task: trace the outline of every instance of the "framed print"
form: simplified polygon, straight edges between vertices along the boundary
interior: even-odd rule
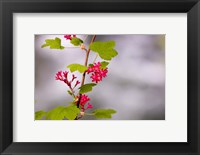
[[[40,1],[34,0],[1,0],[0,6],[1,14],[0,18],[1,24],[0,29],[1,87],[1,114],[1,139],[1,154],[130,154],[199,154],[199,113],[198,96],[199,26],[199,10],[200,5],[198,0],[190,1],[183,0],[177,1],[119,1],[94,1],[44,0]]]

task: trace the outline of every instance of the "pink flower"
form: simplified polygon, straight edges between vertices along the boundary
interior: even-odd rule
[[[68,80],[68,73],[70,73],[66,71],[62,72],[64,71],[58,71],[56,74],[55,79],[61,81],[63,81],[65,83],[72,89],[72,86],[71,85],[73,81],[77,78],[73,73],[72,75],[72,79],[70,80]],[[74,86],[74,89],[80,82],[78,80],[77,80]]]
[[[90,77],[92,79],[92,83],[93,82],[99,83],[97,82],[102,81],[102,76],[101,75],[97,73],[93,73]]]
[[[105,78],[108,72],[108,71],[107,67],[106,69],[100,71],[100,74]]]
[[[71,40],[72,38],[73,37],[71,36],[76,37],[76,35],[64,35],[64,38],[66,38],[66,40]]]
[[[80,105],[83,106],[91,99],[86,95],[84,93],[81,97],[80,101]]]
[[[93,107],[89,102],[85,110],[93,108]]]
[[[64,35],[64,38],[66,38],[66,40],[71,40],[71,35]]]
[[[62,71],[58,71],[56,74],[55,79],[57,80],[64,81],[66,84],[66,81],[68,73],[67,71],[63,72]]]
[[[87,95],[83,94],[82,95],[80,100],[80,104],[82,111],[84,111],[88,109],[93,108],[93,107],[89,102],[88,105],[87,102],[91,100],[90,99]],[[86,109],[85,107],[86,103],[87,105]],[[79,98],[79,96],[76,97]],[[77,101],[77,103],[78,103],[78,102]]]
[[[108,72],[108,69],[107,68],[103,69],[101,69],[101,64],[99,61],[98,63],[94,63],[94,65],[88,67],[88,70],[86,71],[89,75],[91,73],[93,74],[89,77],[93,80],[91,81],[94,82],[99,83],[97,82],[102,81],[103,78],[105,78]]]
[[[72,74],[72,80],[73,82],[75,78],[76,80],[77,76],[76,78],[74,74]]]
[[[87,73],[89,74],[89,73],[93,72],[93,68],[92,67],[88,67]]]
[[[75,85],[74,88],[79,84],[81,83],[77,80]]]

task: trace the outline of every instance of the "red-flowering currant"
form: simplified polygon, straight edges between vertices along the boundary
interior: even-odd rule
[[[67,84],[72,90],[73,89],[79,84],[81,83],[77,80],[73,88],[72,87],[72,85],[71,85],[73,81],[77,78],[73,73],[72,75],[72,79],[70,80],[68,80],[68,73],[70,73],[66,71],[62,72],[64,71],[58,71],[56,74],[55,79],[58,80],[62,81]]]
[[[95,83],[102,81],[102,79],[106,77],[108,72],[108,68],[106,66],[110,63],[103,61],[105,62],[98,62],[88,66],[89,55],[90,51],[97,52],[94,62],[95,62],[100,53],[99,54],[100,49],[107,48],[113,48],[114,41],[102,42],[95,42],[96,35],[93,36],[90,43],[87,48],[83,41],[74,34],[67,34],[63,37],[76,47],[78,47],[82,50],[86,51],[85,61],[84,65],[80,64],[71,64],[67,66],[71,72],[78,71],[83,74],[82,75],[81,85],[78,89],[78,94],[75,88],[81,83],[74,74],[71,74],[68,71],[58,71],[55,76],[55,79],[63,82],[69,87],[67,91],[69,95],[73,97],[72,101],[69,106],[60,106],[59,108],[65,110],[58,114],[57,110],[51,110],[51,113],[48,113],[48,117],[46,111],[41,117],[41,111],[38,111],[35,113],[36,119],[41,119],[45,115],[47,119],[58,120],[66,118],[70,120],[77,120],[81,119],[85,115],[89,115],[94,116],[101,119],[105,117],[106,118],[111,118],[111,114],[116,113],[115,110],[109,109],[97,109],[90,113],[84,112],[89,109],[93,108],[93,105],[89,103],[91,99],[85,94],[92,90],[92,87],[96,85]],[[61,39],[56,37],[55,40],[51,39],[52,43],[48,43],[48,40],[45,40],[46,43],[41,46],[42,48],[50,46],[50,49],[62,50],[68,47],[61,46]],[[109,60],[118,54],[115,50],[111,54],[108,52],[104,54],[109,58],[104,60]],[[84,84],[85,82],[86,73],[91,75],[89,75],[93,83]],[[58,40],[60,45],[54,46],[55,41],[57,43]],[[99,46],[99,49],[94,48]],[[106,114],[101,114],[102,112]],[[72,110],[70,111],[67,110]],[[100,117],[99,115],[100,112]]]
[[[64,34],[64,38],[66,38],[66,40],[71,40],[73,38],[71,37],[76,37],[76,35],[70,35],[66,34],[65,36]]]
[[[101,69],[101,63],[99,62],[95,63],[94,64],[94,65],[88,67],[88,70],[86,71],[88,74],[92,73],[93,74],[89,77],[93,80],[91,81],[94,82],[99,83],[97,82],[102,81],[103,76],[105,78],[108,72],[108,69],[107,68],[103,69]]]
[[[90,98],[87,95],[83,94],[81,95],[81,98],[80,98],[80,105],[81,105],[81,108],[84,112],[85,110],[93,108],[93,106],[90,103],[87,102],[90,101]],[[77,100],[79,98],[79,96],[77,96]],[[87,104],[87,107],[85,108],[85,106]],[[88,103],[88,104],[87,103]]]

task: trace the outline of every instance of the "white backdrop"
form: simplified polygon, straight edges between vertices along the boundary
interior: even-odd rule
[[[13,40],[14,44],[14,93],[14,105],[13,126],[14,142],[187,142],[187,18],[186,14],[136,14],[132,13],[126,14],[69,14],[31,14],[15,13],[13,18],[14,36]],[[166,65],[165,106],[166,114],[165,120],[147,121],[130,120],[128,121],[75,121],[34,121],[34,34],[66,34],[66,26],[68,34],[145,34],[166,34]],[[81,23],[84,23],[82,29],[78,28]],[[86,133],[81,135],[73,134],[80,132]]]

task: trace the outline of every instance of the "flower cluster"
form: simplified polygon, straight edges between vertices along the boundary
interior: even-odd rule
[[[66,71],[62,72],[64,71],[58,71],[56,74],[55,79],[58,80],[65,82],[70,88],[71,89],[73,89],[79,84],[81,83],[77,80],[73,88],[72,87],[72,83],[77,77],[76,78],[74,74],[72,74],[72,79],[70,80],[68,80],[68,72]]]
[[[84,111],[88,109],[90,109],[94,107],[90,103],[87,102],[90,101],[90,98],[86,95],[85,94],[81,95],[81,99],[80,99],[80,106],[81,106],[81,108]],[[85,108],[85,106],[87,104],[87,107]],[[79,96],[76,97],[79,98]],[[88,104],[87,104],[88,103]]]
[[[103,77],[105,78],[108,72],[108,69],[107,68],[103,69],[101,69],[101,64],[99,61],[98,63],[94,63],[94,65],[88,67],[88,70],[86,71],[88,74],[92,73],[93,74],[89,77],[93,80],[91,81],[94,82],[99,83],[97,82],[102,81]]]
[[[70,35],[66,34],[68,35],[64,35],[64,38],[66,38],[66,40],[71,40],[73,38],[71,37],[76,37],[76,35]]]

